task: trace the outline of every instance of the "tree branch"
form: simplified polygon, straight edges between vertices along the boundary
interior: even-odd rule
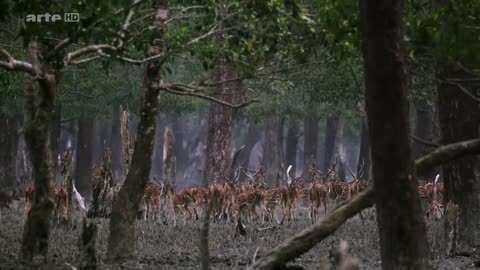
[[[117,48],[111,45],[107,44],[99,44],[97,45],[90,45],[68,53],[64,59],[64,65],[66,66],[74,59],[86,54],[93,53],[97,53],[101,51],[106,50],[116,51],[118,49]]]
[[[413,135],[409,135],[411,136],[409,137],[416,141],[425,145],[426,145],[430,147],[435,147],[433,148],[439,147],[439,144],[426,140],[423,139],[416,136],[412,134]]]
[[[197,90],[192,86],[183,85],[177,84],[163,84],[159,86],[160,90],[177,95],[189,96],[196,97],[206,100],[218,103],[231,108],[237,109],[242,108],[252,103],[260,101],[258,99],[254,98],[245,102],[238,104],[233,104],[223,101],[212,96],[207,95],[199,93],[199,90]]]
[[[417,174],[421,174],[426,172],[431,169],[441,164],[447,163],[465,156],[470,155],[475,155],[480,153],[480,139],[473,139],[475,140],[464,141],[443,146],[439,147],[431,153],[425,156],[420,158],[415,161],[415,166]]]
[[[471,98],[478,103],[480,103],[480,98],[477,97],[469,91],[463,86],[459,83],[450,80],[450,79],[445,82],[456,86],[462,91],[462,92]]]
[[[370,187],[364,191],[345,201],[326,215],[320,222],[312,226],[289,238],[271,250],[264,256],[254,264],[247,269],[255,269],[270,270],[282,268],[287,262],[292,260],[307,252],[317,244],[327,237],[332,234],[344,223],[350,218],[361,212],[361,211],[374,205],[374,190]],[[431,169],[437,166],[468,155],[480,154],[480,139],[476,139],[442,146],[433,152],[415,161],[415,168],[418,173],[422,173]]]
[[[104,16],[100,19],[90,25],[85,31],[85,32],[89,32],[91,30],[95,28],[103,22],[107,20],[112,17],[114,17],[124,12],[125,8],[120,8],[113,13],[107,16]],[[60,43],[55,46],[54,50],[58,51],[66,47],[71,44],[72,40],[69,38],[63,39]],[[145,0],[134,0],[132,6],[131,4],[129,8],[130,10],[142,3]]]
[[[99,52],[98,50],[98,54],[103,57],[113,57],[123,62],[124,62],[137,65],[141,65],[158,59],[161,58],[160,63],[163,64],[169,54],[165,54],[163,53],[151,56],[141,59],[135,59],[123,56],[113,56],[100,50]]]
[[[36,74],[32,64],[27,62],[17,60],[5,49],[1,46],[0,47],[0,55],[4,55],[7,58],[8,62],[4,61],[0,61],[0,68],[2,68],[6,70],[15,71],[20,71],[28,73],[33,76],[37,75]]]

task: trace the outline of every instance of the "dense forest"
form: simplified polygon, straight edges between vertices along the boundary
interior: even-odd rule
[[[59,1],[0,0],[0,269],[341,269],[479,269],[480,261],[480,1],[324,0],[295,1],[289,0],[178,1],[152,0]]]

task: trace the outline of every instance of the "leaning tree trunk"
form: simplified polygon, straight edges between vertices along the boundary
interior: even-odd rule
[[[126,179],[117,197],[113,203],[110,224],[110,234],[108,242],[107,257],[109,261],[117,263],[134,257],[136,237],[135,236],[135,220],[150,172],[154,144],[156,124],[156,117],[158,113],[159,97],[159,89],[157,86],[161,84],[161,60],[157,60],[147,63],[143,83],[143,93],[140,112],[140,120],[132,158]],[[165,23],[168,18],[168,1],[164,0],[159,0],[152,3],[155,12],[152,25],[156,26],[151,33],[151,43],[148,48],[148,56],[159,55],[164,49],[164,36],[166,29]]]
[[[223,181],[223,175],[228,176],[231,168],[230,159],[233,131],[234,117],[236,109],[211,101],[208,119],[207,147],[206,152],[206,161],[203,182],[206,187],[209,184]],[[234,81],[219,84],[216,88],[214,94],[215,97],[229,103],[235,101],[242,86],[240,81],[235,81],[234,79],[240,77],[236,65],[230,62],[223,56],[219,55],[215,63],[215,74],[214,79],[218,82],[230,80]]]
[[[357,168],[357,173],[356,177],[359,179],[363,180],[367,180],[369,179],[370,157],[370,149],[368,139],[368,130],[366,120],[363,120],[362,123],[361,135],[360,144],[360,148],[358,161]]]
[[[318,133],[319,129],[318,126],[319,122],[319,118],[314,115],[312,106],[314,105],[309,102],[306,106],[306,115],[304,119],[304,158],[303,173],[303,177],[310,179],[310,171],[307,166],[309,166],[318,164],[317,156],[318,140]]]
[[[362,49],[364,62],[365,82],[366,89],[365,96],[372,164],[378,227],[380,236],[382,269],[432,269],[428,242],[426,238],[426,230],[417,189],[417,182],[413,165],[409,136],[408,96],[407,82],[405,73],[402,20],[403,1],[397,0],[388,0],[376,1],[360,0],[360,13],[362,32]]]
[[[0,189],[11,190],[16,187],[16,161],[18,141],[18,121],[15,116],[11,116],[6,114],[0,113],[0,127],[2,127],[2,132],[0,132]]]
[[[55,100],[58,92],[59,75],[54,70],[43,63],[38,62],[43,52],[33,36],[27,48],[27,53],[37,70],[41,72],[41,76],[37,76],[35,80],[30,75],[26,75],[25,80],[25,139],[29,148],[33,166],[34,188],[35,191],[32,206],[29,212],[24,226],[24,230],[20,254],[20,262],[25,265],[31,265],[35,257],[40,257],[43,263],[47,262],[49,227],[50,219],[53,208],[53,201],[52,199],[54,172],[52,153],[50,145],[51,123],[52,123]]]
[[[325,149],[324,156],[324,163],[322,167],[323,171],[327,171],[333,163],[335,159],[336,152],[338,148],[340,141],[339,131],[343,128],[343,124],[340,113],[334,113],[327,117],[326,127],[326,131],[324,149]]]
[[[78,122],[77,151],[75,173],[76,178],[75,184],[78,191],[82,196],[86,197],[90,197],[91,193],[90,185],[92,177],[93,153],[94,129],[94,118],[88,117],[86,118],[81,118]]]
[[[282,180],[287,179],[284,177],[283,150],[283,120],[278,111],[272,113],[267,117],[265,125],[264,154],[263,152],[263,164],[266,174],[267,183],[269,187],[277,187],[282,184]]]
[[[288,129],[287,132],[285,156],[285,166],[293,165],[291,166],[293,167],[292,171],[295,172],[297,168],[296,162],[297,156],[297,152],[299,133],[299,122],[294,119],[289,119]]]
[[[445,194],[444,199],[445,205],[450,201],[459,206],[458,231],[454,232],[456,240],[453,244],[451,253],[471,253],[480,247],[480,157],[478,156],[467,157],[443,166],[443,174],[445,190]],[[438,85],[438,99],[441,133],[441,143],[446,144],[480,137],[480,103],[460,91],[459,87],[463,87],[476,97],[480,96],[480,83],[473,83],[475,78],[465,72],[460,70],[456,70],[452,67],[447,67],[439,74],[439,78],[443,81],[449,78],[464,79],[473,81],[468,83],[463,81],[459,86],[443,82]]]
[[[176,160],[175,137],[172,129],[167,127],[164,133],[163,156],[163,160],[162,179],[164,182],[169,184],[175,187],[176,171]]]

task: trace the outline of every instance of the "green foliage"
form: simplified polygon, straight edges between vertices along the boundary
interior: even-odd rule
[[[430,61],[455,62],[460,61],[468,65],[478,65],[480,62],[480,57],[478,53],[480,49],[480,2],[473,0],[468,0],[464,1],[447,2],[444,4],[433,2],[420,2],[415,9],[411,9],[408,18],[407,26],[410,44],[410,57],[427,57]],[[411,6],[415,5],[414,1],[410,1]]]
[[[18,114],[22,105],[23,99],[23,93],[21,90],[21,79],[23,78],[22,74],[7,72],[0,72],[0,112],[10,114]]]

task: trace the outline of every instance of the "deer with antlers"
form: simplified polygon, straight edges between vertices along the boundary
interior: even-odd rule
[[[288,221],[292,220],[296,220],[296,210],[300,203],[301,199],[301,195],[300,188],[296,185],[301,182],[296,178],[290,174],[293,165],[289,165],[286,172],[287,176],[287,186],[282,194],[282,207],[286,213],[288,218],[287,219]],[[285,214],[284,217],[285,219]]]
[[[315,164],[310,164],[309,168],[311,171],[311,185],[308,191],[309,211],[309,216],[313,224],[317,221],[318,217],[318,210],[323,203],[324,211],[326,214],[329,195],[328,194],[328,187],[325,183],[330,175],[333,171],[333,168],[327,172],[326,176],[318,169],[317,169]]]
[[[349,172],[353,179],[352,181],[348,183],[348,196],[346,197],[350,198],[354,195],[359,193],[367,188],[368,184],[364,181],[360,180],[362,178],[363,174],[364,167],[364,163],[362,163],[358,175],[355,175],[352,171],[349,165],[347,166]]]
[[[139,215],[142,220],[155,220],[158,218],[160,203],[160,196],[162,192],[162,187],[159,185],[150,182],[146,185],[142,199],[140,203],[139,211]]]
[[[241,183],[236,186],[235,213],[237,216],[237,220],[241,220],[243,215],[248,222],[257,222],[259,221],[263,224],[265,220],[265,216],[270,216],[265,204],[265,193],[264,195],[265,186],[262,167],[255,171],[241,167],[240,170],[247,178],[249,180],[245,183]]]

